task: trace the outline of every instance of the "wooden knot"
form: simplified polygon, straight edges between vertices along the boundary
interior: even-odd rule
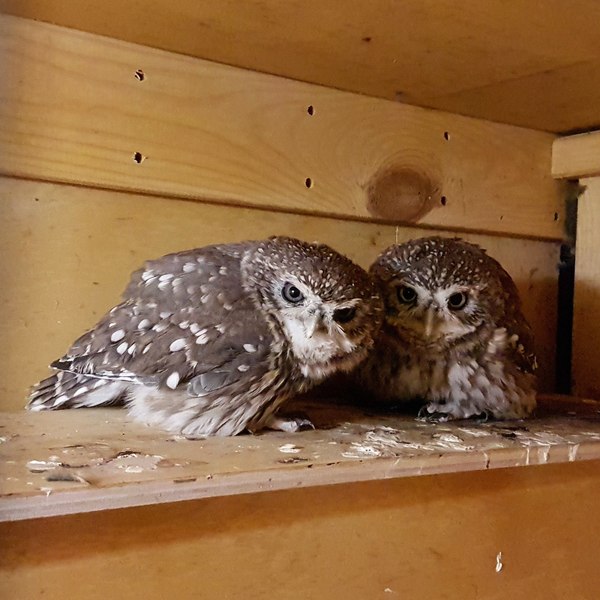
[[[399,168],[382,171],[375,175],[367,187],[367,209],[372,216],[385,220],[407,222],[412,223],[417,222],[431,210],[436,204],[438,186],[428,177],[410,168]]]

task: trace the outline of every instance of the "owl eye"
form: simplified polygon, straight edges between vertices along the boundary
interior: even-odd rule
[[[342,323],[347,323],[351,321],[355,317],[356,313],[356,309],[353,307],[346,307],[348,308],[343,308],[335,310],[333,314],[333,318],[335,322]]]
[[[398,300],[402,303],[406,304],[410,304],[414,302],[417,298],[417,294],[414,288],[404,285],[397,288],[397,294]]]
[[[290,282],[286,282],[283,287],[281,293],[283,299],[292,304],[298,304],[304,300],[304,296],[300,290]]]
[[[449,296],[447,301],[448,307],[452,310],[459,310],[463,308],[467,304],[468,298],[466,294],[461,292],[457,292]]]

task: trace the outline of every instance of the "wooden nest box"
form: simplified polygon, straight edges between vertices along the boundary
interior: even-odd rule
[[[593,0],[570,3],[479,1],[404,2],[157,0],[147,2],[0,0],[0,306],[2,310],[0,365],[0,592],[1,598],[99,598],[390,599],[599,598],[600,396],[600,129],[600,10]],[[318,429],[294,435],[279,433],[192,442],[130,423],[122,410],[25,413],[25,389],[46,374],[46,366],[115,302],[131,272],[147,258],[202,245],[283,234],[329,243],[365,267],[390,244],[429,234],[434,230],[478,243],[503,264],[515,280],[538,342],[542,415],[518,425],[501,423],[426,425],[407,417],[368,415],[356,408],[306,401]]]

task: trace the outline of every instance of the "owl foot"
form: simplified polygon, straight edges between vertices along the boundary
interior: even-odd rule
[[[270,429],[292,433],[309,429],[315,429],[315,427],[311,421],[307,418],[299,415],[300,416],[289,416],[285,417],[275,416],[270,419],[264,426]]]
[[[433,410],[433,411],[428,410],[431,405],[423,405],[420,409],[417,415],[416,420],[432,423],[443,423],[447,422],[452,418],[449,414]]]

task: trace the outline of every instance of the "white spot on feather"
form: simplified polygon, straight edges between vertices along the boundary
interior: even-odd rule
[[[151,324],[151,323],[149,319],[143,319],[138,325],[138,329],[140,330],[144,330],[149,328]]]
[[[172,352],[180,351],[186,347],[186,340],[183,338],[178,338],[171,343],[169,349]]]
[[[244,344],[243,347],[245,351],[249,353],[253,353],[256,352],[257,348],[252,344]]]
[[[170,388],[174,390],[177,386],[180,380],[180,375],[176,372],[172,372],[169,376],[166,381],[166,385]]]
[[[192,263],[185,263],[183,266],[183,272],[190,273],[188,272],[192,272],[196,270],[196,265]]]
[[[245,372],[249,370],[249,365],[243,364],[242,364],[237,367],[237,370],[241,372]]]
[[[121,340],[125,337],[125,333],[123,329],[119,329],[112,333],[111,338],[110,338],[112,342],[117,342]]]
[[[117,348],[117,353],[121,355],[125,353],[126,352],[128,347],[128,343],[126,342],[122,342]]]
[[[196,340],[196,344],[201,345],[205,344],[209,341],[209,337],[207,334],[207,330],[205,329],[201,329],[196,335],[197,339]]]

